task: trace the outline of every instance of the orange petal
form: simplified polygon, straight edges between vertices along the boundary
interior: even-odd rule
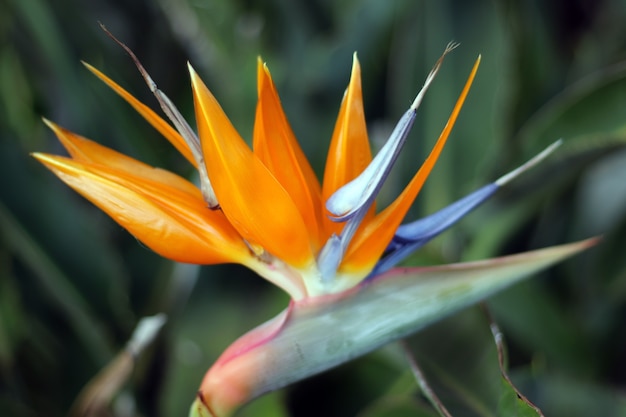
[[[321,210],[321,188],[313,170],[299,145],[287,120],[282,107],[274,84],[267,66],[258,59],[258,100],[254,130],[253,145],[254,153],[261,161],[289,194],[296,205],[308,229],[316,250],[321,246]]]
[[[355,53],[350,82],[342,103],[334,130],[327,158],[324,175],[322,197],[324,202],[339,188],[355,178],[368,166],[372,159],[363,107],[361,84],[361,72],[359,63]],[[339,233],[344,224],[332,222],[324,215],[326,229],[329,234],[332,232]],[[375,211],[374,206],[369,212],[371,217]],[[325,206],[321,210],[326,213]]]
[[[83,163],[90,163],[103,165],[126,173],[130,175],[138,176],[168,185],[168,186],[178,188],[185,192],[202,197],[197,187],[188,181],[179,176],[168,171],[153,167],[106,147],[63,128],[44,118],[44,121],[52,130],[74,160]]]
[[[296,267],[308,265],[313,261],[313,255],[309,240],[308,231],[298,210],[290,196],[238,134],[216,100],[194,70],[190,67],[196,113],[196,118],[208,174],[220,205],[228,219],[244,238],[254,246],[258,244],[271,254]]]
[[[154,182],[138,176],[133,176],[102,165],[84,164],[67,158],[41,154],[32,155],[45,165],[67,184],[105,212],[144,244],[162,256],[180,262],[200,264],[209,264],[229,262],[245,262],[250,255],[247,247],[225,217],[219,212],[209,210],[200,196],[186,193],[177,188]]]
[[[120,86],[101,72],[87,63],[83,63],[89,70],[112,89],[126,101],[147,121],[169,141],[192,165],[196,166],[196,162],[189,147],[181,135],[170,125],[147,106],[142,103]]]
[[[351,243],[340,267],[340,271],[347,273],[372,269],[384,251],[434,166],[441,152],[452,129],[469,91],[480,62],[479,56],[457,101],[448,121],[430,154],[408,185],[396,200],[384,210],[368,222],[358,231]]]

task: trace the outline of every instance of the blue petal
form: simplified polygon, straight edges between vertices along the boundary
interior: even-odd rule
[[[482,187],[450,205],[427,217],[400,226],[394,236],[393,241],[399,243],[410,243],[426,239],[430,240],[451,226],[495,193],[499,187],[495,182]]]
[[[446,230],[494,194],[500,188],[495,182],[482,187],[452,204],[444,208],[433,214],[413,222],[400,226],[389,247],[389,252],[378,262],[371,275],[376,275],[386,271],[404,259],[412,253]]]
[[[323,282],[327,282],[332,281],[343,256],[342,243],[341,238],[334,233],[328,240],[320,252],[317,259],[318,268]]]
[[[387,252],[371,272],[370,277],[384,272],[403,260],[413,252],[418,249],[443,232],[485,201],[490,197],[500,188],[543,160],[562,144],[561,139],[554,143],[522,165],[493,182],[479,189],[437,212],[419,220],[400,226],[388,247]]]

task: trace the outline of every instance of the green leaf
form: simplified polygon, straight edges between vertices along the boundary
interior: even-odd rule
[[[544,412],[547,417],[586,417],[591,416],[614,417],[626,417],[626,398],[619,388],[614,388],[607,385],[595,383],[591,381],[579,379],[565,374],[559,375],[552,373],[537,372],[529,369],[521,369],[511,374],[518,387],[525,392],[533,392],[536,398],[536,402]]]
[[[261,416],[284,417],[290,417],[286,409],[283,392],[276,392],[265,396],[254,402],[246,406],[238,415],[238,417],[252,417]]]
[[[87,303],[80,293],[72,286],[71,282],[47,255],[18,223],[4,206],[0,204],[0,230],[7,240],[13,253],[31,268],[54,305],[62,311],[66,318],[89,351],[101,361],[109,355],[109,344],[100,330],[100,324],[93,316]]]
[[[508,377],[505,362],[505,349],[502,335],[494,322],[490,324],[488,314],[477,308],[471,308],[438,323],[407,340],[407,351],[409,362],[421,386],[424,386],[423,392],[433,405],[442,410],[442,416],[488,417],[543,417],[540,411],[519,392]]]
[[[412,333],[463,308],[482,300],[539,270],[547,267],[595,244],[597,239],[579,242],[506,257],[470,263],[418,268],[398,268],[344,293],[296,303],[275,318],[253,330],[231,346],[208,372],[202,385],[204,400],[211,408],[225,414],[233,407],[241,404],[225,403],[237,393],[247,400],[277,389],[345,362]]]
[[[503,336],[500,330],[491,318],[491,330],[498,353],[498,362],[501,374],[502,387],[502,391],[498,408],[498,415],[509,417],[545,417],[540,409],[530,402],[514,385],[509,376],[507,371],[505,346],[503,340]]]
[[[558,138],[564,138],[567,143],[576,143],[579,147],[590,148],[599,148],[618,143],[624,143],[626,128],[626,106],[624,106],[624,96],[626,92],[626,65],[621,65],[600,71],[573,85],[557,96],[536,112],[535,116],[529,120],[521,130],[516,140],[532,153],[533,149],[539,149]]]
[[[519,397],[517,391],[507,379],[503,378],[501,379],[502,386],[502,393],[498,409],[498,416],[507,417],[543,417],[543,414],[539,413],[535,408]]]
[[[389,396],[379,401],[362,412],[356,417],[437,417],[437,415],[425,405],[419,403],[416,399],[408,397],[397,397]]]
[[[523,347],[536,349],[546,356],[550,363],[557,364],[571,372],[590,374],[594,365],[587,360],[590,356],[591,350],[587,340],[581,335],[580,323],[567,316],[564,311],[560,308],[556,298],[542,291],[540,282],[524,282],[517,287],[515,292],[506,291],[490,300],[489,304],[495,316],[501,325],[507,329],[507,334]],[[541,327],[535,324],[541,322]]]
[[[485,315],[479,308],[469,308],[437,323],[406,340],[407,352],[411,357],[410,365],[420,371],[416,378],[428,387],[435,397],[430,399],[431,403],[441,403],[451,416],[481,417],[495,417],[502,388],[500,382],[501,376],[498,365],[497,354]],[[425,390],[424,394],[428,398],[433,397]]]

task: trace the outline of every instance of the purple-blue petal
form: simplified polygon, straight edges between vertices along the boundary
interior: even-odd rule
[[[386,271],[402,261],[412,253],[446,230],[494,194],[500,187],[495,183],[490,183],[431,215],[399,227],[387,250],[386,254],[380,259],[370,276],[377,275]]]
[[[455,202],[431,215],[409,223],[401,225],[397,230],[393,240],[399,242],[411,242],[426,239],[430,239],[439,234],[452,225],[494,194],[499,188],[494,182],[484,186]]]

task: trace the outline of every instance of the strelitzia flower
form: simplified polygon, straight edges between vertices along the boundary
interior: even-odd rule
[[[152,250],[174,261],[199,264],[238,263],[249,268],[287,292],[292,301],[281,314],[235,341],[207,372],[190,412],[194,416],[227,416],[251,399],[349,360],[409,334],[450,313],[478,301],[532,273],[592,245],[591,240],[515,256],[474,263],[416,268],[392,268],[400,261],[463,217],[512,179],[547,156],[559,143],[550,147],[524,165],[427,218],[400,225],[439,156],[471,87],[479,64],[479,56],[435,146],[402,193],[391,204],[378,212],[374,200],[400,153],[424,95],[431,84],[450,46],[432,69],[417,97],[402,117],[381,150],[372,158],[363,110],[360,67],[355,54],[349,85],[344,95],[331,141],[321,185],[288,124],[267,66],[258,60],[258,96],[252,150],[244,141],[193,68],[189,67],[195,107],[197,135],[129,51],[175,129],[97,69],[86,66],[141,114],[198,169],[199,187],[171,172],[151,167],[46,121],[70,154],[70,158],[37,153],[33,155],[67,184],[95,204]]]

